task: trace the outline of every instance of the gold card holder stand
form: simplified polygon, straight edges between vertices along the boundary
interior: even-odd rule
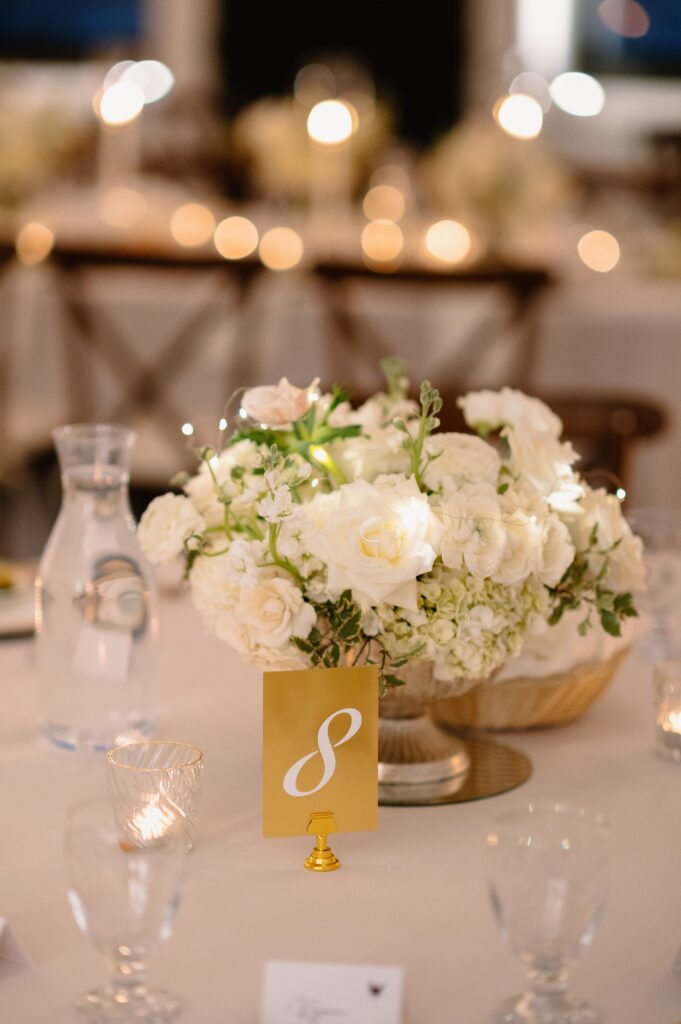
[[[337,828],[333,811],[311,812],[310,820],[306,830],[307,834],[314,835],[316,840],[315,845],[311,853],[304,862],[304,867],[311,871],[319,873],[334,871],[341,867],[341,863],[330,848],[327,841],[328,835],[335,833]]]

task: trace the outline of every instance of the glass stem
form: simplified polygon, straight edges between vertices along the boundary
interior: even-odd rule
[[[521,1001],[521,1009],[527,1016],[528,1020],[546,1022],[560,1019],[561,1014],[570,1008],[570,1003],[567,997],[568,979],[568,972],[564,967],[554,970],[528,970],[528,977],[530,988]]]
[[[147,965],[131,952],[129,953],[120,953],[109,960],[110,973],[110,986],[114,993],[121,996],[121,1003],[129,1002],[133,997],[146,993],[147,977]]]

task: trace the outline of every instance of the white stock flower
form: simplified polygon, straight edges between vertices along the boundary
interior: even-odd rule
[[[246,634],[248,645],[251,650],[257,647],[280,648],[288,644],[292,636],[307,637],[316,619],[314,608],[304,600],[301,592],[295,584],[286,579],[277,577],[258,579],[253,585],[242,590],[236,611],[236,621]]]
[[[138,533],[141,545],[150,562],[157,564],[167,563],[182,553],[185,540],[193,533],[202,533],[206,526],[205,521],[188,498],[178,495],[168,493],[153,500],[143,514],[138,529]]]
[[[308,531],[311,550],[328,565],[328,590],[334,594],[350,588],[354,598],[364,609],[384,601],[408,608],[416,608],[416,577],[430,570],[437,555],[431,543],[436,524],[426,496],[421,493],[413,479],[383,477],[371,484],[361,479],[343,486],[311,514],[318,529]]]
[[[208,526],[220,525],[223,521],[224,507],[219,499],[220,487],[226,496],[234,500],[239,499],[243,484],[232,479],[232,471],[238,468],[247,472],[257,467],[260,453],[258,446],[249,440],[243,440],[224,450],[212,458],[210,466],[203,460],[199,472],[185,484],[184,490],[195,506],[204,517]]]
[[[466,423],[474,429],[482,428],[488,432],[505,426],[524,427],[534,430],[545,431],[557,438],[562,434],[562,423],[558,416],[542,401],[534,397],[525,395],[522,391],[504,387],[499,391],[483,390],[469,393],[458,399],[457,405],[463,410]]]
[[[295,510],[290,488],[285,485],[279,485],[272,491],[264,495],[256,504],[256,509],[259,515],[268,522],[276,523],[291,517]]]
[[[464,483],[481,483],[496,484],[501,466],[501,462],[494,448],[477,436],[459,433],[438,433],[427,438],[425,448],[426,454],[438,456],[427,466],[424,476],[424,481],[431,490],[436,491],[441,487],[445,495]]]
[[[436,510],[443,527],[441,554],[444,565],[457,570],[464,564],[473,575],[480,578],[490,577],[499,569],[506,545],[507,532],[498,498],[493,486],[483,485],[465,486],[451,494]]]
[[[316,400],[318,393],[319,378],[315,379],[307,388],[301,389],[290,383],[284,376],[277,385],[267,385],[250,388],[244,394],[240,406],[252,420],[264,426],[281,428],[290,426],[291,422],[300,418],[308,411],[312,402]]]

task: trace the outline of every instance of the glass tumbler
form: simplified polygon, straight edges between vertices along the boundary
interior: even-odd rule
[[[656,714],[656,743],[658,752],[671,760],[681,762],[681,661],[670,660],[657,663],[654,668],[654,694]]]
[[[60,462],[63,492],[61,509],[40,562],[35,591],[36,613],[35,659],[38,689],[38,722],[49,738],[63,748],[106,751],[116,744],[154,734],[158,712],[157,684],[154,657],[158,627],[154,587],[150,570],[139,546],[128,500],[128,462],[136,434],[123,426],[97,424],[59,427],[53,434]]]
[[[568,993],[568,969],[591,943],[605,904],[607,875],[607,828],[602,816],[584,809],[557,804],[534,804],[499,815],[487,837],[489,860],[489,893],[496,920],[511,951],[523,963],[528,979],[528,989],[524,995],[511,998],[501,1006],[494,1020],[500,1024],[595,1024],[601,1020],[600,1014],[588,1004],[573,1000]]]
[[[135,743],[113,749],[107,754],[107,770],[109,791],[121,832],[134,844],[143,844],[151,840],[172,821],[178,821],[183,829],[187,850],[191,849],[194,840],[203,767],[203,754],[198,748],[184,743],[158,740]]]
[[[87,992],[75,1004],[78,1015],[93,1024],[110,1024],[135,1021],[160,1022],[174,1019],[182,1008],[180,1000],[167,992],[150,988],[147,982],[146,961],[148,954],[170,936],[179,898],[185,860],[184,835],[178,823],[170,824],[158,834],[154,842],[137,847],[122,839],[109,800],[95,800],[76,805],[67,811],[65,826],[65,859],[68,899],[78,927],[89,938],[108,964],[111,979],[105,987]]]

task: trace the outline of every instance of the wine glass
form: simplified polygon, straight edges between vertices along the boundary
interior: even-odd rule
[[[638,645],[640,651],[653,662],[679,656],[678,635],[678,609],[681,596],[681,510],[670,507],[651,507],[635,508],[627,511],[626,517],[632,528],[643,540],[647,575],[647,590],[638,599],[641,610],[649,615],[649,629]]]
[[[524,808],[508,811],[497,818],[487,837],[490,899],[500,929],[513,954],[520,959],[527,973],[529,988],[525,994],[505,1001],[494,1018],[497,1024],[595,1024],[601,1020],[600,1013],[587,1004],[573,1000],[568,993],[568,969],[591,943],[604,906],[606,891],[607,859],[607,828],[603,816],[584,809],[558,804],[532,804]]]
[[[181,1011],[181,1000],[166,992],[147,987],[145,962],[148,953],[169,937],[177,907],[186,849],[184,830],[177,816],[169,815],[166,831],[137,846],[121,836],[110,801],[96,800],[75,805],[67,811],[65,827],[65,851],[68,897],[76,922],[83,933],[88,936],[107,962],[111,973],[109,984],[104,988],[87,992],[77,1001],[76,1010],[81,1017],[95,1024],[138,1021],[159,1022],[171,1020]]]

